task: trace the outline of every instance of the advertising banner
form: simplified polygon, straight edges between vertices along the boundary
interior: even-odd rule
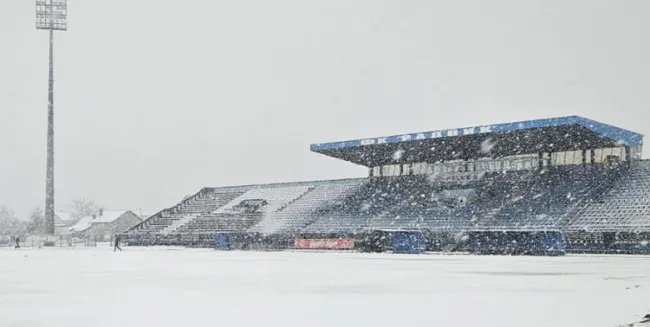
[[[349,250],[354,248],[354,239],[296,239],[293,246],[297,249],[330,249]]]

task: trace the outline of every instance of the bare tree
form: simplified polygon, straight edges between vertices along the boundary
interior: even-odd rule
[[[80,219],[86,216],[90,216],[96,213],[101,208],[94,201],[86,198],[78,198],[73,200],[72,200],[69,206],[71,210],[71,216],[75,221]]]
[[[15,235],[24,232],[25,224],[18,220],[16,213],[11,209],[3,205],[0,208],[0,235]]]
[[[40,207],[36,207],[29,215],[29,220],[27,224],[27,228],[26,228],[28,233],[36,234],[44,232],[45,223],[44,212]]]

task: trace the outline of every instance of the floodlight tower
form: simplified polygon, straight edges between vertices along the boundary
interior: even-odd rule
[[[55,213],[54,192],[54,83],[53,60],[54,31],[67,31],[67,0],[36,0],[36,28],[40,30],[49,30],[49,72],[48,95],[48,107],[47,150],[46,187],[45,212],[45,231],[49,234],[54,234],[54,217]]]

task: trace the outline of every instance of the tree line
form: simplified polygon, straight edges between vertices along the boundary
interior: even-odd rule
[[[45,228],[45,223],[44,210],[39,206],[33,209],[28,216],[28,220],[23,220],[19,219],[15,211],[4,205],[0,205],[0,235],[5,236],[29,234],[39,234],[44,232]],[[70,218],[75,222],[86,216],[90,216],[98,211],[101,207],[92,200],[84,198],[76,198],[69,205]]]

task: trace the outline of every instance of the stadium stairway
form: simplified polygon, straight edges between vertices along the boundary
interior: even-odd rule
[[[274,212],[278,213],[284,211],[285,209],[293,204],[303,198],[310,193],[315,190],[315,187],[308,187],[307,191],[301,194],[297,197],[291,200],[283,205],[276,211]]]

